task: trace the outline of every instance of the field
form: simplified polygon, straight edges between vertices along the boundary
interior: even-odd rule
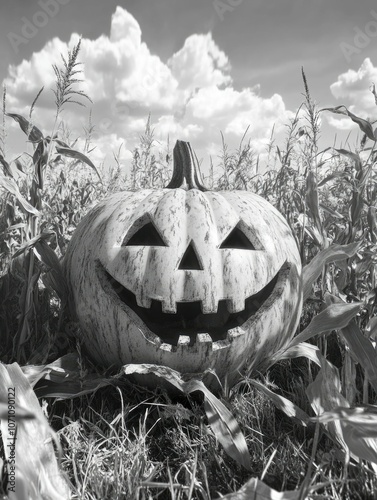
[[[64,108],[89,100],[79,89],[78,44],[61,67],[56,67],[56,123],[47,136],[31,118],[39,97],[31,104],[29,117],[18,115],[7,109],[6,89],[3,94],[0,134],[0,404],[1,429],[0,452],[0,492],[2,498],[63,499],[210,499],[214,498],[297,499],[377,499],[377,356],[375,338],[377,334],[377,203],[376,134],[371,123],[356,116],[343,106],[319,111],[313,99],[303,70],[303,104],[294,120],[288,123],[284,144],[277,145],[273,136],[267,150],[269,168],[263,170],[249,143],[243,140],[236,151],[229,150],[225,141],[204,182],[212,190],[251,190],[269,201],[284,215],[292,230],[302,259],[304,306],[298,331],[288,348],[268,359],[263,373],[246,369],[240,382],[213,395],[197,377],[188,382],[182,375],[153,367],[156,376],[175,384],[174,396],[163,385],[152,390],[137,384],[127,375],[137,368],[103,372],[91,363],[82,344],[79,325],[70,318],[67,309],[67,291],[61,263],[74,230],[85,213],[107,194],[127,189],[132,191],[165,186],[171,176],[172,154],[169,143],[156,144],[150,118],[146,117],[146,130],[133,154],[131,171],[124,173],[118,160],[105,174],[90,161],[92,127],[87,128],[84,150],[79,151],[62,126]],[[358,145],[319,150],[321,113],[340,113],[359,125]],[[9,121],[15,120],[31,142],[32,155],[22,154],[13,162],[5,155]]]

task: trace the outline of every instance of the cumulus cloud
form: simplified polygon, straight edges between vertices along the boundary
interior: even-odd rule
[[[171,69],[172,74],[179,83],[179,87],[188,90],[215,85],[217,86],[226,85],[231,83],[231,77],[225,73],[231,68],[227,57],[224,52],[220,50],[213,40],[211,34],[203,35],[194,34],[187,38],[182,48],[169,59],[168,64]]]
[[[370,58],[366,58],[360,67],[357,71],[350,69],[346,72],[339,75],[337,81],[330,86],[331,91],[334,97],[342,104],[346,105],[349,110],[361,117],[366,118],[375,118],[377,110],[375,100],[371,90],[373,83],[377,83],[377,67],[374,66]],[[333,117],[329,117],[328,122],[335,127],[341,130],[347,130],[355,127],[355,124],[349,119],[337,119]]]
[[[332,115],[328,115],[327,118],[328,123],[339,130],[343,130],[345,131],[358,128],[357,127],[357,123],[356,125],[350,118],[336,118]]]
[[[92,117],[97,133],[96,160],[109,156],[123,142],[126,159],[130,157],[130,152],[138,142],[139,135],[143,132],[149,113],[154,124],[157,139],[166,140],[168,135],[172,144],[178,139],[190,140],[200,156],[208,162],[208,157],[221,143],[220,131],[224,132],[230,146],[237,144],[248,126],[252,143],[256,150],[261,150],[270,136],[273,125],[277,131],[293,114],[286,109],[282,96],[276,94],[268,98],[260,97],[258,88],[234,89],[231,74],[231,67],[227,56],[214,41],[211,34],[193,34],[186,39],[182,48],[172,55],[166,63],[153,53],[143,40],[139,24],[131,14],[119,6],[112,16],[110,33],[93,40],[82,38],[79,60],[83,62],[81,87],[93,100]],[[48,132],[54,120],[53,94],[47,89],[54,88],[54,73],[51,65],[60,63],[60,54],[64,55],[79,41],[79,35],[74,33],[67,44],[56,38],[52,39],[37,53],[17,66],[11,66],[6,81],[8,92],[8,110],[26,114],[37,93],[44,84],[45,88],[37,104],[34,120]],[[64,119],[73,134],[80,133],[87,120],[88,110],[67,105],[65,110]]]

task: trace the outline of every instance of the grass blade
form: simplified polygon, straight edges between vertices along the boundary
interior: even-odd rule
[[[217,439],[224,448],[228,455],[249,470],[251,469],[250,461],[250,457],[245,439],[241,431],[237,422],[231,413],[223,403],[206,387],[202,381],[192,378],[188,381],[184,381],[180,373],[168,367],[149,364],[130,364],[123,367],[124,373],[128,375],[135,374],[152,374],[167,381],[184,393],[188,394],[195,391],[200,391],[204,394],[205,400],[205,409],[209,423]]]

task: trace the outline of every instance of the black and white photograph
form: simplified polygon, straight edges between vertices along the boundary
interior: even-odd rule
[[[377,500],[377,4],[371,0],[154,0],[0,0],[0,500]]]

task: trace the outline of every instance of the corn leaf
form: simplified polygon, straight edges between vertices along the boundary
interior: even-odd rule
[[[349,407],[347,400],[341,395],[341,385],[337,369],[321,355],[321,368],[315,380],[307,387],[306,392],[312,407],[316,415],[320,415],[327,411],[331,411],[339,406]],[[347,451],[348,447],[344,439],[342,427],[338,421],[331,421],[325,425],[332,439]]]
[[[286,359],[293,359],[299,357],[305,357],[315,363],[319,366],[321,365],[320,353],[319,348],[314,345],[303,342],[297,345],[289,346],[285,349],[277,352],[271,359],[270,367],[278,361]]]
[[[21,407],[18,407],[17,412],[18,413],[14,415],[14,420],[18,421],[22,419],[31,419],[35,418],[35,414],[26,409]],[[4,402],[0,401],[0,419],[3,419],[8,420],[9,412],[8,404],[5,400]]]
[[[49,500],[65,500],[70,497],[69,487],[59,468],[51,438],[52,437],[60,450],[60,445],[55,435],[49,426],[31,386],[23,374],[18,364],[9,365],[0,365],[0,398],[3,402],[8,396],[8,388],[14,388],[15,403],[14,410],[17,415],[19,408],[22,412],[26,408],[35,415],[34,419],[22,419],[17,422],[15,431],[9,420],[1,420],[1,437],[4,445],[3,449],[9,466],[14,465],[16,469],[16,479],[13,492],[9,491],[9,483],[8,490],[12,498],[34,500],[44,499]]]
[[[355,320],[353,320],[345,327],[343,327],[340,331],[346,341],[352,355],[359,363],[364,370],[366,375],[376,392],[377,392],[377,353],[372,343],[361,331]]]
[[[330,411],[326,411],[317,417],[313,417],[309,420],[315,421],[316,420],[322,423],[327,423],[338,420],[342,428],[344,440],[352,453],[358,457],[377,464],[377,406],[369,406],[352,408],[346,407],[337,407]]]
[[[307,177],[306,184],[306,201],[309,211],[314,223],[317,230],[318,235],[321,246],[325,245],[325,239],[323,233],[323,229],[321,216],[319,210],[319,205],[317,184],[315,176],[313,172],[309,172]]]
[[[115,378],[108,378],[97,376],[93,374],[87,375],[81,378],[78,372],[77,376],[70,375],[66,376],[64,382],[57,383],[49,380],[49,377],[54,378],[54,374],[47,375],[42,384],[38,384],[35,390],[36,395],[40,398],[56,398],[60,400],[71,399],[92,393],[103,387],[106,387],[117,382]]]
[[[338,114],[347,115],[346,108],[344,105],[340,105],[333,108],[324,108],[320,110],[321,112],[324,111],[329,111],[335,114]]]
[[[53,362],[46,365],[26,365],[21,368],[25,376],[32,387],[36,385],[38,381],[48,375],[51,380],[58,383],[63,381],[74,373],[79,373],[78,356],[76,353],[70,353],[65,355]]]
[[[100,175],[97,169],[90,159],[85,155],[84,154],[69,147],[61,147],[57,146],[56,151],[60,154],[64,156],[73,158],[77,160],[85,163],[91,167],[96,173],[101,183],[102,183],[102,180]]]
[[[27,241],[23,244],[20,247],[13,255],[13,259],[14,259],[23,253],[27,250],[34,248],[37,243],[43,240],[49,239],[50,238],[55,235],[55,233],[51,231],[46,231],[41,233]]]
[[[3,188],[11,194],[15,196],[17,200],[25,211],[33,215],[40,217],[41,213],[26,200],[25,199],[20,192],[18,187],[16,183],[13,178],[8,178],[0,174],[0,188]]]
[[[352,226],[356,226],[360,218],[360,216],[364,206],[364,201],[361,195],[361,194],[360,190],[354,190],[353,192],[350,213],[351,211],[351,218]]]
[[[44,184],[44,170],[47,165],[48,157],[48,151],[47,140],[41,140],[38,145],[34,152],[33,157],[36,185],[42,191]]]
[[[355,242],[347,245],[334,244],[318,253],[309,264],[304,267],[303,272],[303,288],[304,300],[308,298],[310,294],[312,285],[321,273],[324,265],[330,262],[335,262],[339,260],[343,260],[351,257],[357,252],[361,244],[360,242]]]
[[[368,209],[367,218],[370,233],[372,234],[374,238],[374,242],[376,242],[377,238],[375,233],[377,228],[377,217],[376,208],[372,206],[371,205]]]
[[[335,419],[337,419],[355,426],[355,435],[362,437],[370,437],[377,438],[377,406],[373,405],[367,405],[364,407],[357,407],[353,408],[345,407],[338,407],[331,411],[325,412],[317,417],[310,417],[310,421],[318,421],[322,423],[327,423]]]
[[[22,130],[27,136],[28,140],[32,141],[33,142],[38,142],[44,138],[42,133],[37,127],[33,125],[26,119],[22,116],[18,114],[10,113],[6,113],[6,115],[12,118],[17,122],[19,123],[20,127]]]
[[[362,306],[362,303],[332,303],[325,308],[322,312],[315,316],[307,327],[295,337],[292,340],[289,346],[290,347],[297,345],[310,339],[314,336],[324,332],[342,328],[348,324],[351,320],[360,310]]]
[[[366,136],[373,141],[376,141],[374,134],[372,126],[370,122],[355,115],[348,110],[346,106],[342,105],[333,108],[325,108],[320,111],[329,111],[337,114],[348,115],[351,119],[353,121],[358,124],[359,127]]]
[[[50,287],[58,294],[59,298],[65,301],[67,296],[66,283],[61,264],[59,259],[54,251],[47,243],[45,239],[39,239],[34,246],[35,251],[38,253],[38,257],[49,269],[43,277],[43,281],[45,285]]]
[[[300,423],[304,426],[306,426],[308,421],[309,421],[309,417],[306,412],[301,409],[296,405],[286,398],[282,396],[275,393],[258,381],[252,379],[247,381],[266,395],[273,403],[277,408],[285,413],[288,417],[296,419]]]
[[[339,219],[343,219],[346,217],[340,213],[332,208],[321,203],[319,205],[322,210],[335,218]]]
[[[18,175],[18,170],[13,167],[12,164],[10,164],[7,162],[2,154],[0,154],[0,163],[2,164],[3,168],[4,171],[6,175],[13,178]]]
[[[374,317],[370,319],[367,325],[365,330],[369,337],[370,338],[374,340],[376,340],[377,336],[377,317]]]
[[[355,162],[355,166],[358,171],[361,169],[362,165],[361,159],[359,155],[356,153],[343,149],[338,149],[334,148],[338,153],[344,156],[345,156]]]
[[[77,397],[94,392],[102,387],[117,383],[118,377],[104,377],[91,373],[81,374],[77,353],[70,353],[47,365],[27,365],[22,368],[24,374],[32,387],[35,387],[35,392],[38,397],[52,397],[62,399],[68,399]]]
[[[180,373],[168,367],[149,364],[130,364],[123,367],[124,373],[128,375],[135,374],[152,374],[167,381],[183,393],[188,394],[195,391],[201,391],[205,398],[205,409],[210,427],[212,428],[216,438],[221,444],[230,457],[249,470],[251,469],[250,458],[245,439],[236,420],[224,404],[206,387],[202,381],[192,378],[185,382]]]
[[[373,141],[375,141],[374,131],[370,122],[357,116],[352,113],[346,108],[346,111],[351,120],[358,124],[359,127],[366,136]]]
[[[259,479],[254,477],[249,480],[236,492],[227,494],[216,500],[300,500],[301,496],[300,490],[288,491],[279,492],[271,488]]]
[[[318,182],[318,187],[320,187],[324,185],[328,182],[336,178],[341,178],[345,176],[344,172],[335,172],[333,173],[332,173],[323,178],[322,180]]]
[[[319,334],[329,331],[342,328],[348,324],[361,308],[362,303],[354,303],[350,304],[341,302],[334,302],[334,297],[327,294],[327,299],[329,304],[322,312],[315,316],[307,327],[295,337],[291,341],[288,347],[278,351],[271,359],[271,365],[282,359],[290,359],[298,357],[306,357],[318,365],[322,364],[321,363],[318,352],[318,348],[311,344],[307,344],[306,341]]]

